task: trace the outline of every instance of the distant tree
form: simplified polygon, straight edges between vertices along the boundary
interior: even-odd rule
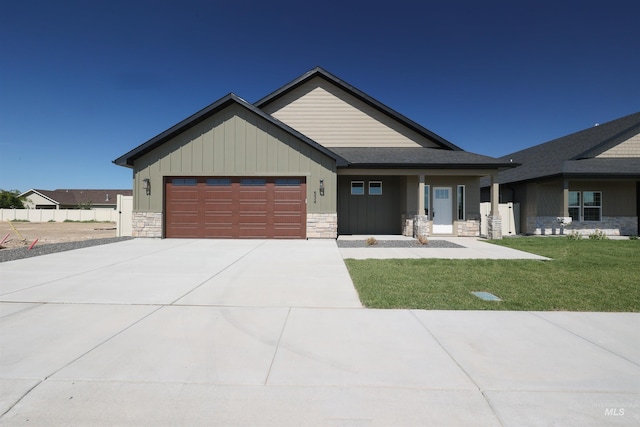
[[[5,191],[7,190],[0,189],[0,208],[8,208],[23,209],[24,207],[23,203],[23,199],[19,197],[20,192],[17,190]]]
[[[93,205],[92,201],[84,201],[86,202],[81,202],[77,204],[77,209],[85,210],[89,210],[92,209]]]

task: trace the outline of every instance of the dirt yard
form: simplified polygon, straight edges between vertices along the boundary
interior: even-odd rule
[[[37,245],[52,243],[60,243],[85,240],[116,237],[116,224],[109,222],[82,223],[78,222],[49,222],[43,223],[21,222],[14,222],[0,221],[0,242],[8,233],[9,236],[1,246],[7,248],[31,245],[35,239],[38,239]],[[17,229],[17,233],[12,229],[11,224]]]

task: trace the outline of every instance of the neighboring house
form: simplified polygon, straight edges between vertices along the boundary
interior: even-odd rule
[[[515,166],[497,159],[467,152],[398,113],[321,68],[315,68],[252,105],[231,93],[115,160],[116,164],[134,169],[134,236],[163,237],[283,238],[335,238],[340,234],[381,234],[478,236],[480,225],[480,177],[496,175],[500,168]]]
[[[117,203],[117,195],[132,196],[132,190],[112,189],[103,190],[87,189],[61,189],[53,190],[31,189],[19,195],[25,198],[24,207],[30,209],[96,209],[105,208],[116,209]]]
[[[637,235],[639,227],[638,220],[640,208],[640,112],[606,123],[505,156],[501,160],[519,162],[521,166],[500,172],[496,180],[500,185],[501,202],[515,202],[520,204],[521,222],[526,234],[559,234],[563,231],[574,230],[586,234],[599,230],[612,235]],[[567,222],[568,217],[572,218],[571,225],[561,225],[562,221]],[[488,189],[483,189],[483,198],[488,198]]]

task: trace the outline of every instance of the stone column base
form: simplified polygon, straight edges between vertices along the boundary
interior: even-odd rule
[[[417,237],[421,236],[428,237],[431,233],[430,226],[430,222],[428,216],[424,215],[415,215],[413,221],[413,237],[417,238]]]
[[[416,216],[412,214],[408,214],[404,213],[406,214],[402,214],[402,235],[405,236],[410,237],[414,237],[413,232],[414,234],[414,216]]]
[[[502,239],[502,224],[500,216],[488,216],[488,226],[487,239]]]
[[[408,237],[429,236],[431,233],[431,223],[427,215],[402,214],[402,235]]]

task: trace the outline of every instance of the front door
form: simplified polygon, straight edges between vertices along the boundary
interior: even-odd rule
[[[433,234],[453,234],[452,202],[452,189],[449,187],[434,187],[433,192]]]

